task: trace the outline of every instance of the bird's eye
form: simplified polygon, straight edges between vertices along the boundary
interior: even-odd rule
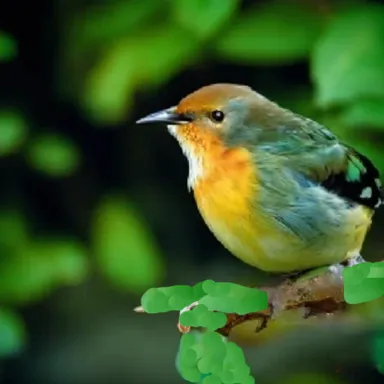
[[[219,123],[223,121],[225,116],[223,112],[219,110],[215,110],[211,112],[211,119]]]

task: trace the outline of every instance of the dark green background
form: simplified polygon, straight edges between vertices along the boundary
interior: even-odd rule
[[[151,286],[195,283],[203,280],[260,282],[263,277],[229,255],[205,227],[186,188],[187,164],[175,140],[160,126],[134,126],[135,119],[177,103],[180,98],[203,85],[216,82],[246,83],[284,106],[322,122],[368,156],[384,171],[384,6],[379,1],[281,0],[271,1],[201,0],[104,0],[17,1],[3,0],[0,5],[0,175],[2,183],[0,206],[0,358],[0,379],[1,383],[61,384],[180,383],[174,364],[179,339],[175,315],[140,316],[132,312],[144,291]],[[375,358],[384,366],[383,338],[371,337],[371,326],[338,326],[301,329],[246,353],[258,383],[380,383],[383,379],[375,369]],[[383,259],[382,227],[384,223],[384,211],[378,211],[363,254],[370,261]],[[374,309],[380,317],[384,313],[381,305]]]

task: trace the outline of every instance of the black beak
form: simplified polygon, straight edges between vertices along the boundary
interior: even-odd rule
[[[136,121],[137,124],[152,123],[163,123],[173,125],[171,124],[177,125],[187,123],[192,121],[191,117],[181,114],[176,113],[176,107],[172,107],[167,109],[157,112],[151,114]]]

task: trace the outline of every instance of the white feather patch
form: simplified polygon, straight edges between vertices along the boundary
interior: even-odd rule
[[[178,125],[168,125],[167,128],[171,135],[175,137],[178,141],[180,145],[182,150],[188,161],[189,167],[189,172],[187,184],[189,190],[193,189],[197,182],[203,175],[204,171],[202,157],[196,154],[194,148],[178,134]]]
[[[364,199],[370,199],[372,196],[372,188],[370,187],[365,187],[362,191],[360,197]]]

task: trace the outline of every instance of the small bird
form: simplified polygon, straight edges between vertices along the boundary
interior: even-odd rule
[[[169,131],[178,141],[189,163],[188,187],[192,190],[199,210],[206,224],[219,241],[234,255],[246,263],[266,272],[291,274],[323,266],[345,262],[351,266],[361,259],[360,252],[366,235],[370,227],[375,209],[380,207],[382,195],[379,172],[368,158],[342,142],[330,131],[318,123],[281,107],[247,86],[231,84],[213,84],[199,89],[182,99],[178,105],[140,119],[136,123],[162,123],[167,125]]]

